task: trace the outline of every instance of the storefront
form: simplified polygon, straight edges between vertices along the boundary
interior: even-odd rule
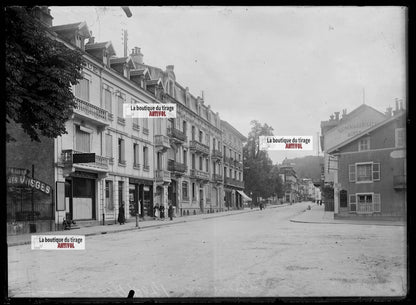
[[[76,171],[65,179],[65,191],[66,213],[70,213],[71,219],[76,221],[91,220],[97,220],[96,212],[97,208],[96,203],[96,182],[98,178],[97,174],[88,172]]]
[[[135,216],[136,208],[139,202],[139,217],[153,217],[153,181],[149,180],[139,179],[133,178],[129,178],[129,210],[131,216]]]
[[[54,230],[54,213],[53,188],[46,183],[35,178],[29,169],[10,167],[7,170],[7,235],[13,235],[49,231]]]

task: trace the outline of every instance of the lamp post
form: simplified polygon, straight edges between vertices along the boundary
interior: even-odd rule
[[[253,201],[252,203],[253,199],[252,197],[253,193],[251,192],[250,191],[250,196],[251,200],[250,204],[251,210],[253,207]]]

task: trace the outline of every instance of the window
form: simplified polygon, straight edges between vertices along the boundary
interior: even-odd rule
[[[148,147],[144,146],[146,147],[143,147],[143,163],[144,167],[148,169],[149,165],[148,154]]]
[[[203,132],[201,131],[199,131],[199,142],[202,143],[203,141]]]
[[[227,176],[227,169],[228,168],[224,167],[224,178],[228,177]]]
[[[371,172],[372,165],[370,164],[357,164],[357,173],[356,171],[357,178],[357,182],[370,181],[372,181],[372,177]]]
[[[111,92],[107,87],[104,91],[104,106],[105,110],[106,110],[110,113],[112,113],[112,94]]]
[[[195,140],[195,134],[196,130],[195,132],[195,126],[192,126],[191,130],[192,134],[191,137],[192,135],[192,140]]]
[[[77,125],[76,126],[76,150],[82,152],[90,152],[90,134],[91,133],[87,132],[87,129],[81,126]]]
[[[196,190],[195,183],[192,183],[192,197],[195,201],[196,197]]]
[[[183,128],[182,126],[184,134],[186,135],[187,131],[187,124],[185,120],[183,122]]]
[[[138,167],[139,165],[139,144],[135,143],[133,145],[133,155],[134,161],[133,165],[134,167]]]
[[[118,114],[117,114],[119,118],[124,118],[123,115],[123,108],[124,100],[122,96],[120,95],[118,95],[117,98]]]
[[[105,197],[105,201],[106,209],[111,211],[114,209],[113,200],[113,182],[111,181],[105,181],[105,193],[106,191]]]
[[[111,158],[113,158],[113,153],[112,146],[113,148],[112,139],[112,135],[108,134],[105,135],[106,139],[106,157]]]
[[[381,212],[381,204],[380,195],[379,193],[375,193],[374,195],[373,193],[373,212]]]
[[[405,129],[403,128],[396,128],[395,131],[395,147],[399,148],[404,147],[405,147]]]
[[[183,164],[187,165],[187,150],[184,149],[183,152]]]
[[[196,162],[195,158],[195,154],[192,154],[192,169],[195,169],[196,164],[194,163]]]
[[[208,158],[205,159],[206,163],[205,161],[206,165],[206,172],[209,172],[209,162]]]
[[[183,182],[182,185],[182,196],[183,200],[189,200],[188,193],[188,184],[187,182]]]
[[[202,172],[203,168],[203,160],[201,155],[199,158],[199,170],[201,170]]]
[[[364,163],[350,164],[349,167],[349,181],[352,182],[367,182],[380,181],[380,163],[372,163],[368,162],[370,163]]]
[[[149,118],[148,120],[148,118],[144,118],[142,119],[143,125],[143,133],[145,134],[149,134],[148,123]]]
[[[123,139],[119,138],[118,141],[118,162],[121,164],[125,164],[125,141]]]
[[[80,80],[79,79],[79,83],[75,85],[75,96],[85,101],[89,101],[89,80],[84,78]]]
[[[123,195],[123,188],[124,184],[123,181],[119,181],[118,184],[118,202],[120,207],[121,205],[122,204],[124,200],[122,199],[124,198]]]
[[[370,138],[369,137],[361,139],[358,143],[358,151],[362,151],[369,150],[370,148]]]

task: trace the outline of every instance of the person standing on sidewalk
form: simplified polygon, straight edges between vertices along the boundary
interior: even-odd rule
[[[165,218],[165,208],[163,204],[160,206],[160,216],[161,220],[164,220]]]
[[[154,210],[154,216],[155,220],[159,219],[159,206],[157,205],[155,205]]]
[[[173,208],[172,204],[169,204],[168,211],[168,217],[171,219],[169,220],[173,220]]]
[[[125,217],[124,204],[124,200],[119,208],[118,223],[119,221],[120,225],[121,225],[125,223]]]

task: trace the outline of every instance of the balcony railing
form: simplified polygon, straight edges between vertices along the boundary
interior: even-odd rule
[[[173,160],[168,160],[168,170],[175,173],[185,173],[187,169],[187,166],[185,164],[177,162]]]
[[[207,172],[202,171],[194,169],[191,169],[190,174],[191,178],[194,178],[202,180],[209,180],[209,173]]]
[[[90,167],[95,168],[108,170],[109,160],[110,159],[96,154],[95,157],[95,162],[85,163],[75,163],[81,165]],[[61,162],[62,162],[64,166],[71,166],[74,164],[73,161],[73,155],[83,153],[78,151],[72,150],[62,150],[61,157]]]
[[[225,176],[224,183],[224,184],[237,187],[242,188],[244,188],[244,181],[240,181],[232,178],[226,177]]]
[[[156,182],[170,182],[171,180],[171,176],[169,171],[163,170],[155,170],[155,178]]]
[[[75,97],[75,104],[74,113],[78,114],[87,119],[104,125],[109,125],[110,117],[108,111],[92,104],[88,102]]]
[[[209,155],[209,146],[206,145],[199,142],[195,140],[191,140],[189,145],[190,149],[191,150],[204,154]]]
[[[170,144],[169,139],[167,136],[163,135],[155,135],[155,146],[158,148],[166,149],[170,148]]]
[[[187,138],[186,134],[178,129],[174,128],[168,128],[168,134],[172,139],[177,141],[181,143],[185,142]]]
[[[222,159],[223,156],[222,155],[221,151],[214,149],[212,151],[211,157],[215,159]]]
[[[393,177],[393,187],[396,189],[406,189],[407,187],[406,175],[397,175]]]

